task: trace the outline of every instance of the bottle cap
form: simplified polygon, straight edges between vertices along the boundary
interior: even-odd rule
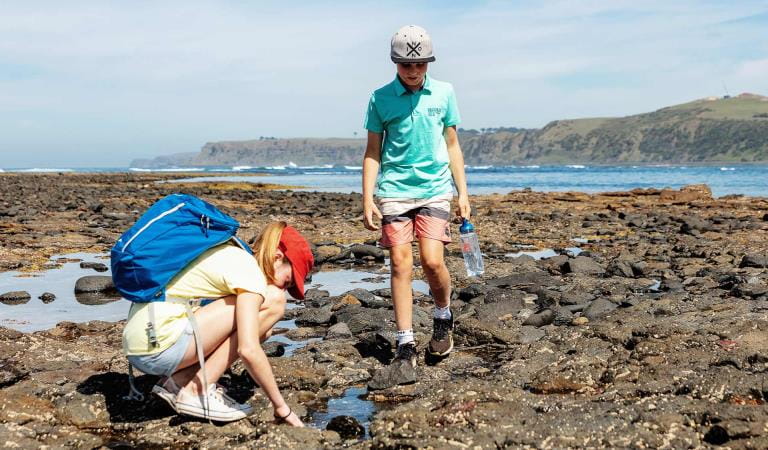
[[[459,230],[461,234],[473,232],[475,231],[474,227],[466,218],[462,218],[462,223],[459,229]]]

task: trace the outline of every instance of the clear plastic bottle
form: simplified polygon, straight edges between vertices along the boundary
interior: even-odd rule
[[[461,248],[468,276],[478,276],[484,273],[484,265],[477,235],[473,225],[464,218],[459,230],[460,234]]]

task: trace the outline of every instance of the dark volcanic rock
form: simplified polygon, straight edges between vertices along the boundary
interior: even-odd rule
[[[9,305],[15,305],[27,303],[31,299],[31,295],[25,291],[13,291],[0,294],[0,302]]]
[[[113,293],[117,291],[110,276],[91,275],[82,277],[77,280],[75,286],[75,293]]]
[[[373,257],[375,261],[379,262],[383,262],[385,259],[385,254],[384,250],[372,245],[357,244],[358,245],[353,245],[350,249],[352,255],[356,258],[363,258],[367,256]]]
[[[593,275],[602,275],[605,271],[602,266],[601,266],[591,258],[584,256],[579,256],[568,260],[562,267],[563,273],[577,273]]]
[[[555,313],[550,309],[546,309],[528,317],[523,323],[524,326],[528,326],[539,327],[551,324],[555,317]]]
[[[398,385],[415,383],[418,378],[416,369],[406,362],[393,362],[393,363],[378,370],[367,384],[369,390],[380,390],[389,388]]]
[[[749,267],[764,268],[768,267],[768,255],[756,254],[748,254],[743,256],[739,265],[740,268]]]
[[[108,266],[102,263],[94,262],[81,262],[80,267],[84,269],[92,269],[98,272],[105,272],[109,270]]]
[[[344,439],[352,439],[362,437],[365,433],[365,429],[354,417],[342,415],[343,416],[337,416],[331,419],[326,427],[326,430],[335,431]]]
[[[375,309],[358,306],[348,306],[334,313],[334,321],[347,323],[351,332],[355,335],[367,332],[380,330],[386,326],[389,321],[393,319],[392,311],[381,309]]]
[[[49,292],[45,292],[38,297],[43,303],[49,303],[53,302],[56,298],[55,294]]]
[[[590,305],[583,311],[583,315],[589,319],[593,320],[603,316],[609,313],[617,308],[616,304],[606,299],[603,298],[599,298],[591,302]]]
[[[295,319],[297,325],[306,326],[324,325],[330,322],[333,314],[330,307],[325,307],[321,308],[304,308],[298,311]]]
[[[330,326],[327,332],[326,339],[343,339],[352,337],[352,333],[346,323],[341,322]]]

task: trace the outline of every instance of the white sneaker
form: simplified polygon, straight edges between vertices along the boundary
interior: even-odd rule
[[[152,392],[170,405],[173,410],[176,411],[176,398],[180,390],[172,378],[173,377],[168,377],[163,381],[153,386]]]
[[[192,395],[182,390],[176,397],[175,404],[177,413],[218,421],[226,422],[239,420],[249,415],[253,410],[252,406],[245,404],[240,404],[226,394],[222,388],[214,384],[210,384],[207,395],[208,401],[208,410],[206,415],[206,409],[205,400],[203,396]]]

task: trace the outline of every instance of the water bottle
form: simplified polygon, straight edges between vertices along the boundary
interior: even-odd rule
[[[478,237],[472,224],[468,220],[463,219],[460,229],[460,240],[463,257],[468,276],[478,276],[484,273],[484,265],[479,245]]]

